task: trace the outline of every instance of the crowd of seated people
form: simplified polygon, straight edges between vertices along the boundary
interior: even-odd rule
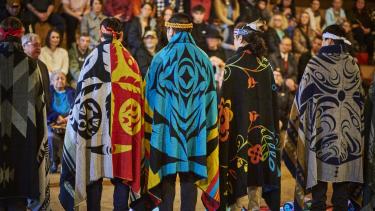
[[[240,22],[250,22],[259,19],[263,20],[267,23],[264,29],[263,37],[267,46],[267,56],[273,67],[276,82],[280,91],[281,102],[280,109],[286,112],[279,112],[287,119],[291,98],[297,89],[304,70],[310,58],[318,53],[322,42],[322,32],[325,27],[334,24],[341,24],[346,32],[346,38],[353,43],[352,54],[357,57],[360,64],[373,64],[375,18],[371,16],[370,8],[366,6],[365,0],[352,0],[352,7],[343,8],[343,0],[332,0],[330,8],[321,8],[320,0],[311,0],[308,7],[297,9],[296,0],[281,0],[277,2],[269,0],[187,0],[181,1],[161,0],[4,0],[0,2],[0,21],[10,16],[18,17],[24,24],[26,35],[22,43],[26,53],[33,59],[38,60],[38,65],[44,73],[43,83],[47,86],[49,105],[48,114],[60,113],[49,122],[54,125],[64,123],[67,113],[66,109],[70,104],[83,62],[93,48],[100,42],[99,38],[100,24],[103,19],[109,16],[117,17],[124,25],[124,46],[131,52],[138,62],[143,78],[146,74],[153,57],[160,49],[168,45],[168,41],[164,24],[175,12],[184,12],[191,15],[194,25],[192,32],[195,42],[210,58],[215,69],[219,86],[221,82],[226,60],[234,54],[233,35],[234,26]],[[47,23],[50,27],[44,42],[39,36],[35,26],[39,23]],[[52,163],[58,164],[58,157],[54,157]],[[61,104],[57,105],[59,100],[67,100]],[[65,86],[60,90],[59,85]]]

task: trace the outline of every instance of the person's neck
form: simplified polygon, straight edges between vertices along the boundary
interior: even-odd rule
[[[156,50],[156,46],[152,46],[154,47],[148,47],[147,50],[152,56],[154,54]]]
[[[341,8],[333,8],[334,11],[339,12],[340,12]]]
[[[56,91],[61,93],[61,92],[65,91],[65,88],[59,87],[54,87]]]
[[[78,46],[77,47],[77,48],[80,52],[81,54],[85,54],[87,50],[88,49],[83,49]]]
[[[53,53],[57,48],[57,46],[51,46],[50,49]]]
[[[283,55],[288,55],[288,52],[281,51],[279,52]]]
[[[139,16],[141,21],[148,21],[148,17],[143,17],[145,16],[141,15]]]
[[[99,16],[102,12],[100,11],[98,12],[93,12],[95,16]]]
[[[204,22],[202,21],[193,21],[195,25],[196,24],[202,24]]]

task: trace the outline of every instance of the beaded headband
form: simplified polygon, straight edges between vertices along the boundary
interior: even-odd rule
[[[193,24],[191,23],[184,24],[180,23],[177,23],[165,22],[165,27],[175,28],[180,29],[191,29],[193,28]]]
[[[253,31],[258,32],[262,32],[262,30],[260,29],[265,23],[264,21],[260,21],[259,19],[255,21],[247,24],[240,28],[234,30],[234,35],[239,36],[244,36],[249,34]],[[245,26],[249,27],[251,29],[244,29]]]

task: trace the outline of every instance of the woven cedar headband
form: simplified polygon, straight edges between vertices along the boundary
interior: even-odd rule
[[[177,23],[165,22],[165,27],[175,28],[180,29],[191,29],[193,28],[193,24],[191,23],[185,24]]]

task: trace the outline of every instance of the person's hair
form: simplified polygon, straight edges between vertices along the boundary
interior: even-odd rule
[[[345,37],[345,31],[342,27],[342,26],[335,24],[328,26],[323,30],[323,34],[327,32],[331,34],[333,34],[339,37]],[[342,40],[335,40],[333,39],[334,44],[337,45],[343,45],[344,43],[344,41]]]
[[[288,22],[286,16],[281,13],[275,13],[271,18],[269,24],[270,27],[273,28],[274,28],[274,24],[275,26],[273,19],[276,16],[280,16],[282,20],[282,24],[281,26],[282,30],[284,30],[288,28]]]
[[[23,37],[22,35],[21,42],[23,46],[33,41],[33,40],[40,39],[39,35],[38,35],[34,33],[27,33],[29,34],[25,34]]]
[[[243,29],[251,32],[246,35],[239,35],[243,37],[242,38],[243,42],[246,42],[248,48],[252,53],[254,55],[257,57],[262,57],[266,54],[267,50],[265,42],[261,36],[259,32],[253,30],[243,22],[241,22],[236,25],[235,29]]]
[[[300,26],[301,28],[302,24],[302,17],[305,13],[309,18],[309,20],[307,24],[305,24],[309,27],[310,26],[310,22],[311,22],[309,13],[308,13],[305,11],[301,12],[301,13],[298,20],[298,26]]]
[[[320,4],[320,0],[311,0],[310,3],[311,5],[314,1],[318,1]]]
[[[23,28],[23,24],[22,23],[18,18],[14,17],[9,17],[0,22],[0,28],[5,32],[7,32],[13,30],[19,30]],[[7,38],[9,36],[3,35],[5,34],[0,34],[0,40],[3,40]]]
[[[79,33],[79,37],[90,37],[90,35],[86,32],[81,32],[83,33]]]
[[[57,70],[51,72],[51,76],[50,77],[52,81],[54,81],[56,76],[61,74],[62,75],[66,76],[65,77],[66,80],[67,78],[67,77],[64,72]]]
[[[58,34],[60,39],[59,43],[57,47],[60,47],[60,45],[62,41],[62,36],[60,31],[56,28],[53,28],[49,30],[45,39],[45,43],[48,48],[50,48],[51,47],[50,42],[50,38],[52,33],[54,32]]]
[[[206,11],[206,9],[202,6],[204,5],[199,4],[195,6],[194,6],[191,11],[193,13],[198,13],[196,12],[205,13]]]
[[[160,18],[162,19],[164,17],[167,10],[171,10],[173,15],[174,11],[172,7],[168,6],[164,8],[161,13],[161,17]]]
[[[111,34],[105,34],[103,33],[102,35],[105,40],[112,40],[113,38],[113,34],[117,34],[118,35],[122,32],[123,28],[123,24],[116,18],[112,17],[108,17],[103,20],[100,25],[100,29],[103,25],[106,28],[110,28],[115,33]],[[120,37],[116,37],[117,39]]]
[[[90,7],[92,7],[94,3],[95,0],[90,0]],[[103,0],[97,0],[99,1],[102,6],[103,4]]]
[[[318,40],[322,40],[322,37],[318,35],[314,37],[313,41]]]
[[[169,22],[172,23],[183,24],[187,24],[192,23],[191,17],[183,13],[176,13],[170,18]],[[173,29],[176,33],[179,32],[190,32],[193,30],[191,29],[185,29],[173,28]]]
[[[142,8],[147,5],[149,5],[151,8],[152,11],[154,9],[154,5],[150,2],[146,2],[142,4],[141,7]]]

